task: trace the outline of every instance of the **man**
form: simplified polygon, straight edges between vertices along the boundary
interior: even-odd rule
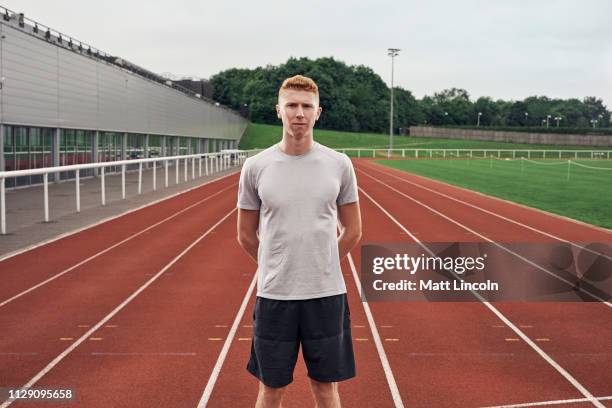
[[[340,259],[347,255],[361,237],[361,222],[355,173],[349,158],[315,142],[313,138],[313,128],[321,113],[317,84],[309,78],[298,75],[285,80],[280,89],[276,111],[283,124],[283,134],[281,142],[246,160],[241,173],[238,197],[238,242],[257,263],[257,297],[253,317],[254,321],[252,348],[247,370],[260,380],[257,408],[279,407],[286,387],[291,382],[300,344],[308,372],[311,388],[317,407],[341,407],[336,382],[355,377],[355,371],[346,288],[340,266]],[[337,234],[338,219],[343,228],[339,237]]]

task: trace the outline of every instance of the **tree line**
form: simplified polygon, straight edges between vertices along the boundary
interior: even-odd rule
[[[350,66],[331,57],[313,60],[306,58],[291,58],[284,64],[277,66],[270,65],[253,69],[228,69],[209,78],[213,88],[213,99],[218,102],[241,112],[254,122],[275,124],[279,122],[274,107],[277,101],[277,92],[284,79],[299,73],[312,78],[319,85],[320,103],[324,110],[317,127],[328,129],[367,132],[388,132],[390,100],[390,90],[380,76],[370,68],[362,65]],[[610,127],[610,112],[599,97],[589,96],[582,99],[555,99],[544,96],[531,96],[521,101],[494,100],[489,97],[481,97],[472,102],[467,90],[456,88],[448,89],[418,99],[408,90],[394,86],[394,122],[396,129],[417,125],[456,126],[535,127]]]

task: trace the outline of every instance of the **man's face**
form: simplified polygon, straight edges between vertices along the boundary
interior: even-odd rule
[[[300,90],[290,90],[282,90],[279,98],[279,102],[276,106],[277,114],[283,123],[284,132],[297,139],[300,139],[306,135],[311,134],[315,123],[318,119],[322,110],[318,105],[318,98],[314,93]]]

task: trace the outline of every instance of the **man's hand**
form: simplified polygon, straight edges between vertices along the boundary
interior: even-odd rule
[[[338,207],[338,218],[342,228],[341,233],[338,239],[338,246],[340,259],[343,259],[357,243],[361,239],[362,229],[359,203],[355,202],[344,205]]]
[[[259,218],[260,210],[246,210],[238,208],[237,235],[237,239],[240,245],[257,264],[259,241],[257,234],[259,223]]]

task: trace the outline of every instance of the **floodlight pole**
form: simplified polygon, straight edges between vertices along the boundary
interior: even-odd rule
[[[400,49],[394,48],[388,48],[388,56],[391,56],[392,62],[391,82],[390,103],[390,121],[389,138],[390,136],[389,143],[389,153],[390,155],[393,148],[393,123],[394,101],[394,90],[393,92],[394,84],[394,57],[399,54]]]

